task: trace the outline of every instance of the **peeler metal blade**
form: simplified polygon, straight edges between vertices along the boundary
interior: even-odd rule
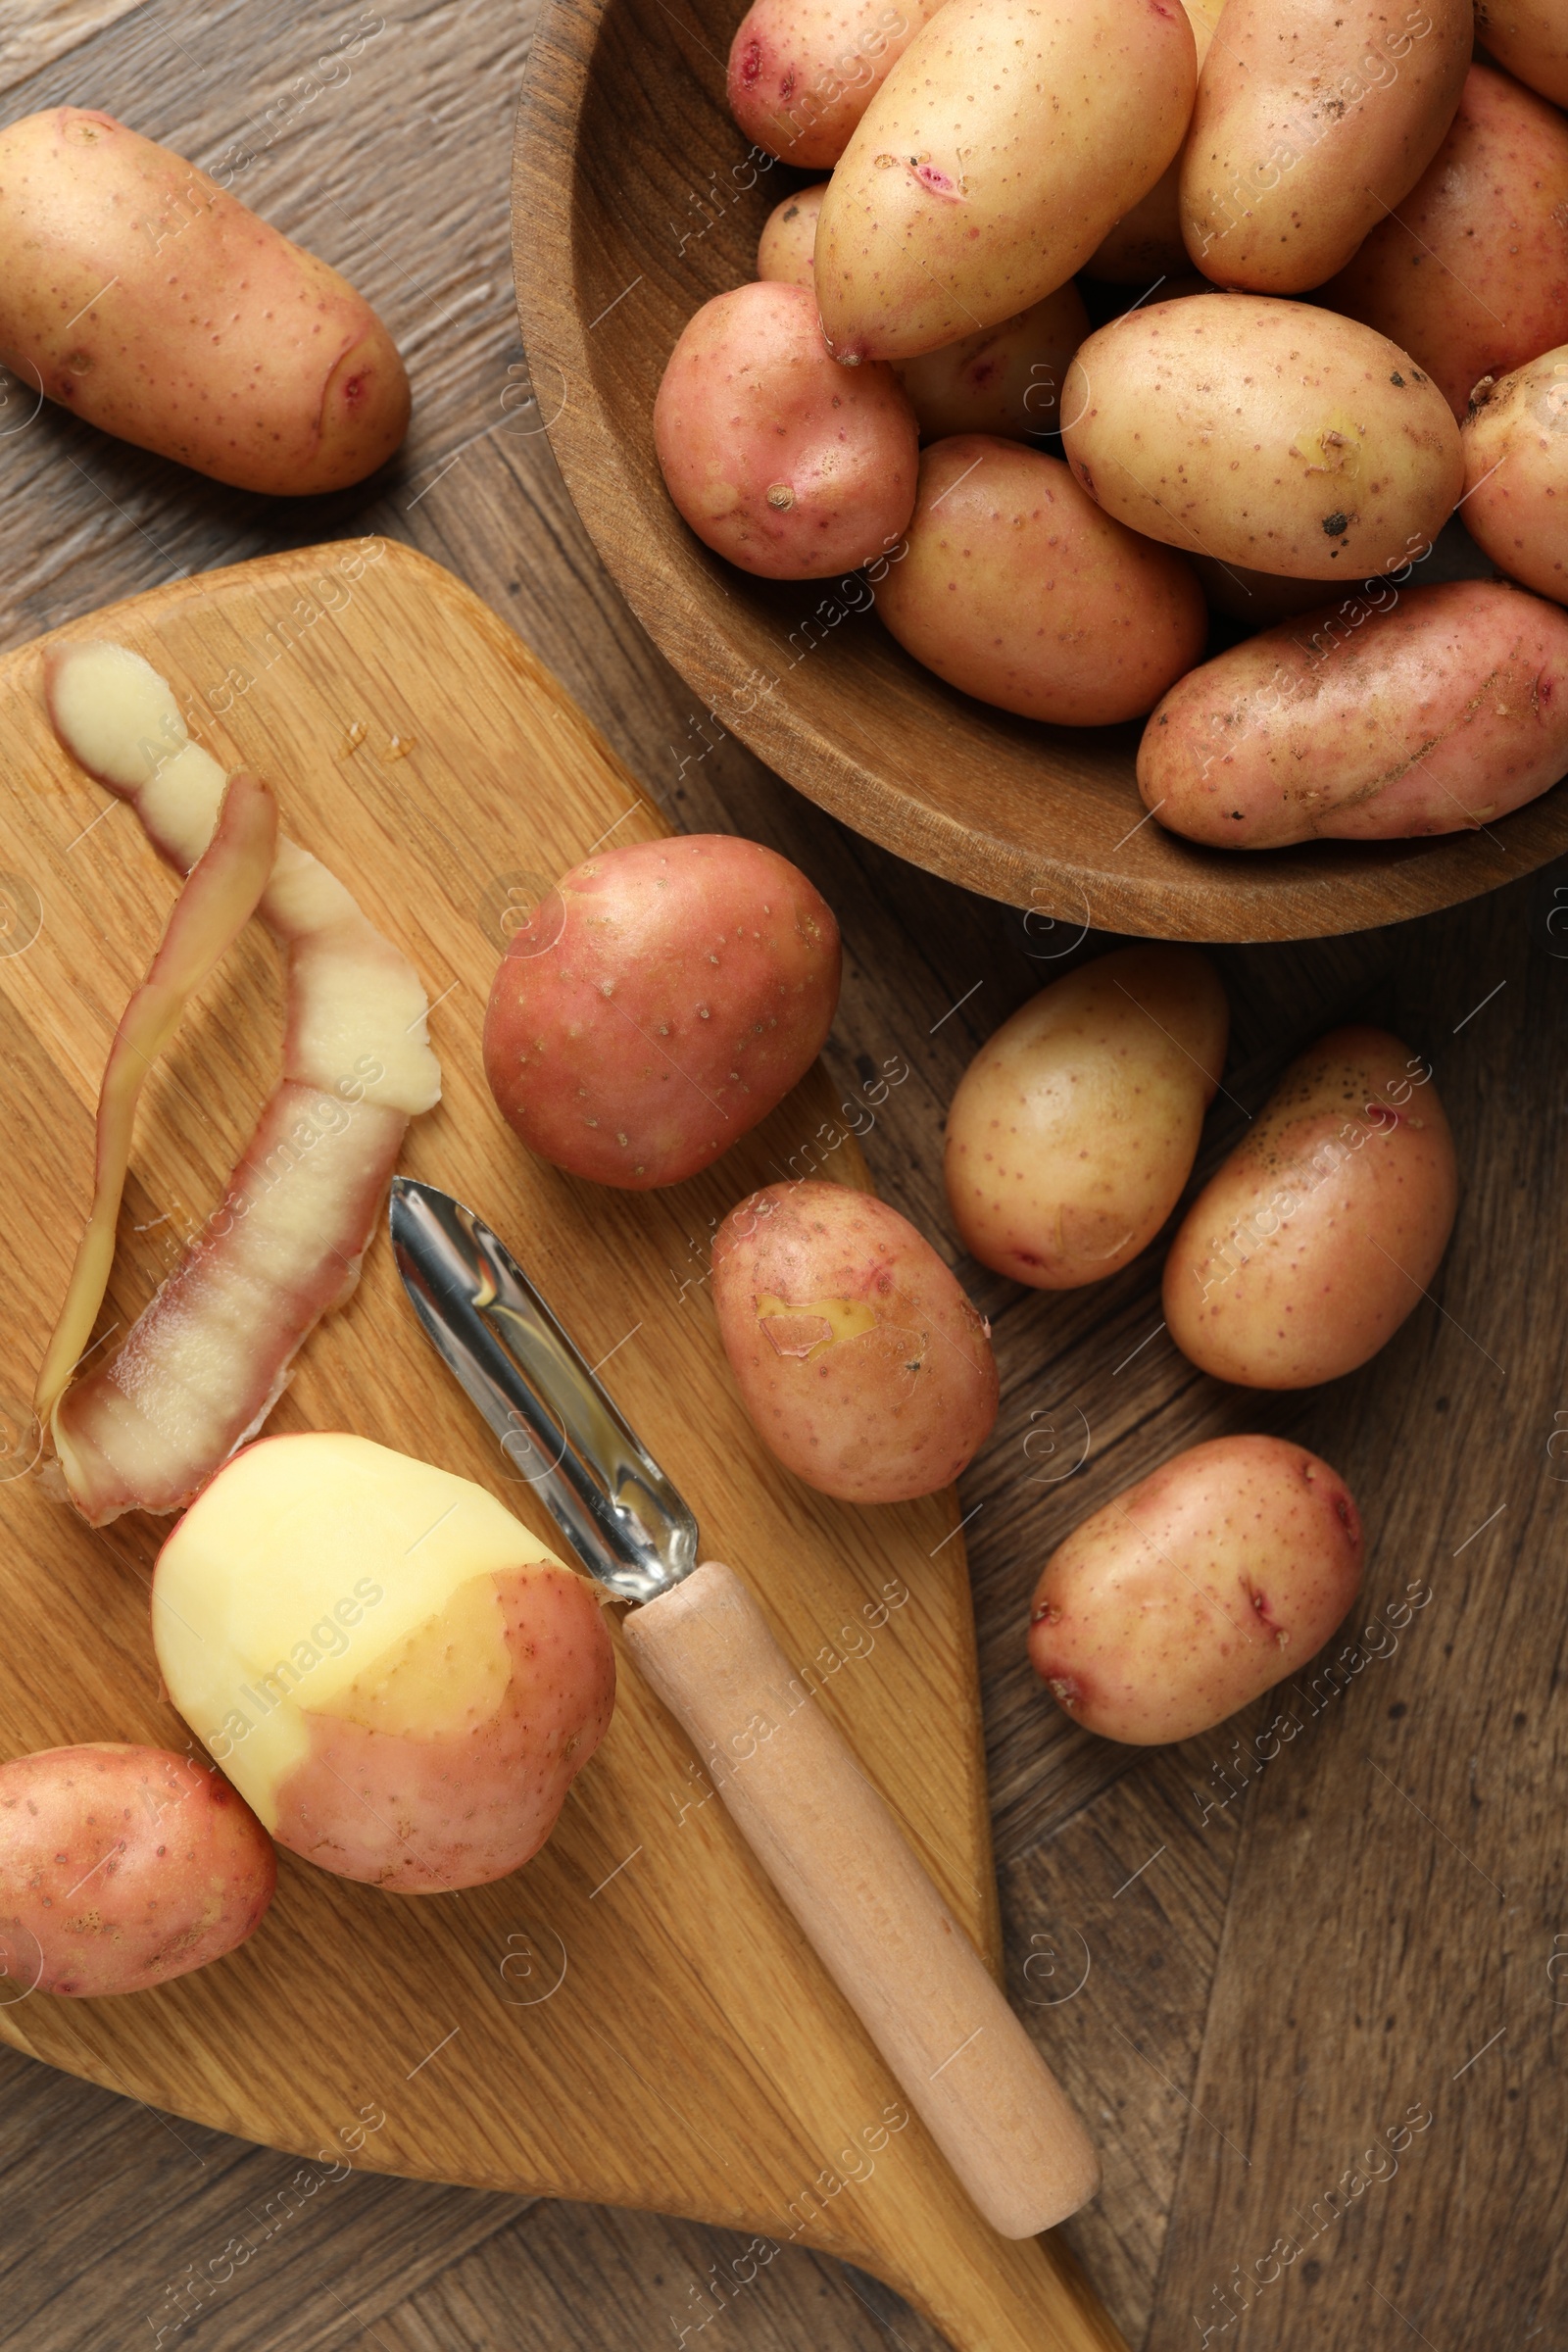
[[[399,1175],[392,1178],[389,1220],[394,1256],[406,1290],[432,1344],[489,1425],[516,1473],[534,1488],[589,1572],[619,1598],[646,1603],[691,1573],[698,1561],[698,1522],[674,1487],[622,1417],[549,1306],[487,1224],[438,1188]]]

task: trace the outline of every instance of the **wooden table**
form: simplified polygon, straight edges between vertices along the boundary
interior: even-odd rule
[[[1083,947],[928,878],[843,833],[727,740],[649,648],[598,567],[538,431],[510,294],[506,214],[510,134],[532,11],[496,0],[287,12],[179,0],[12,0],[0,43],[9,117],[61,101],[102,106],[205,165],[236,165],[235,190],[366,289],[410,360],[416,422],[404,456],[370,494],[269,507],[105,440],[7,384],[0,442],[8,645],[136,589],[272,548],[369,530],[405,538],[461,574],[530,641],[679,823],[746,831],[796,858],[835,904],[846,931],[847,987],[829,1056],[845,1079],[899,1052],[913,1067],[865,1142],[879,1186],[944,1248],[994,1320],[1004,1382],[998,1435],[965,1486],[1012,1997],[1040,2029],[1106,2150],[1104,2194],[1068,2231],[1132,2345],[1363,2352],[1562,2344],[1568,2331],[1563,2057],[1568,1989],[1568,1875],[1561,1858],[1563,1545],[1568,1471],[1559,1232],[1568,1152],[1568,868],[1399,933],[1219,956],[1237,1015],[1233,1057],[1199,1172],[1226,1150],[1291,1052],[1342,1016],[1382,1019],[1434,1058],[1468,1178],[1456,1240],[1432,1293],[1375,1366],[1317,1394],[1249,1399],[1198,1376],[1159,1331],[1156,1252],[1100,1290],[1054,1298],[1021,1293],[959,1261],[939,1186],[942,1108],[978,1039]],[[241,2236],[252,2249],[199,2322],[205,2352],[380,2344],[388,2352],[519,2346],[609,2352],[674,2339],[727,2240],[683,2224],[354,2175],[289,2223],[268,2208],[290,2164],[6,2055],[0,2061],[0,2345],[51,2352],[175,2342],[173,2294],[185,2270]],[[1197,1437],[1250,1426],[1298,1437],[1346,1472],[1373,1539],[1362,1628],[1414,1585],[1431,1596],[1336,1685],[1303,1689],[1300,1736],[1243,1787],[1262,1708],[1183,1748],[1141,1755],[1080,1735],[1042,1698],[1024,1661],[1023,1615],[1039,1562],[1079,1515]],[[878,2284],[790,2252],[720,2322],[730,2346],[823,2352],[937,2339]],[[1381,2180],[1350,2168],[1413,2108],[1421,2125]],[[335,54],[350,70],[311,96],[315,60]]]

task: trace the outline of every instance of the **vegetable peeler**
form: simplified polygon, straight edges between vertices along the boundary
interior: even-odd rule
[[[646,1679],[697,1748],[726,1809],[982,2216],[1004,2237],[1027,2237],[1063,2220],[1098,2191],[1100,2164],[1079,2118],[922,1865],[892,1810],[865,1779],[847,1742],[800,1685],[749,1588],[724,1564],[700,1561],[698,1521],[626,1422],[549,1306],[488,1225],[438,1188],[395,1175],[388,1213],[398,1272],[429,1338],[516,1468],[535,1489],[588,1572],[630,1608],[622,1639]]]

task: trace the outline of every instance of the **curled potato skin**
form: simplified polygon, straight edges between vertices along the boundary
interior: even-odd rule
[[[1568,124],[1557,110],[1504,74],[1478,64],[1470,69],[1454,121],[1426,172],[1396,212],[1372,230],[1348,266],[1319,289],[1318,301],[1392,337],[1434,378],[1457,418],[1464,418],[1473,387],[1485,376],[1505,373],[1568,339]]]
[[[828,182],[824,180],[783,199],[770,213],[758,241],[757,279],[785,283],[811,289],[813,282],[812,260],[817,219]]]
[[[710,300],[687,324],[671,354],[654,405],[655,447],[672,501],[700,540],[746,570],[772,578],[817,578],[849,570],[896,547],[909,519],[915,493],[918,434],[912,407],[888,367],[868,367],[852,375],[834,366],[823,344],[813,294],[804,286],[758,281]]]
[[[808,1179],[764,1188],[737,1205],[717,1231],[712,1251],[712,1293],[723,1344],[749,1414],[763,1440],[789,1470],[825,1494],[857,1503],[902,1501],[945,1488],[965,1468],[991,1430],[998,1409],[999,1380],[987,1325],[934,1250],[913,1226],[874,1196]]]
[[[1568,765],[1568,614],[1500,581],[1457,581],[1399,591],[1385,581],[1242,642],[1178,681],[1152,716],[1139,746],[1139,791],[1162,826],[1212,847],[1274,849],[1313,838],[1381,839],[1430,836],[1483,825],[1552,787]]]
[[[1129,313],[1089,336],[1071,364],[1062,397],[1063,445],[1077,479],[1109,514],[1151,538],[1232,564],[1301,579],[1356,580],[1396,568],[1434,540],[1459,496],[1464,466],[1457,429],[1441,394],[1403,350],[1368,327],[1312,305],[1247,295],[1211,293],[1154,304]]]
[[[736,125],[757,145],[792,165],[807,169],[832,168],[840,158],[857,124],[891,68],[943,0],[754,0],[733,36],[726,72],[726,97]]]
[[[1568,603],[1568,343],[1498,379],[1486,378],[1476,387],[1461,433],[1466,466],[1465,524],[1471,536],[1501,571],[1526,587],[1560,604]]]
[[[1296,1444],[1263,1435],[1209,1440],[1177,1455],[1080,1524],[1046,1563],[1031,1607],[1029,1649],[1032,1666],[1065,1712],[1091,1732],[1135,1745],[1181,1740],[1210,1728],[1304,1665],[1344,1620],[1360,1587],[1364,1550],[1360,1515],[1343,1480],[1321,1459]]]
[[[1190,1359],[1217,1379],[1259,1389],[1293,1390],[1339,1378],[1375,1355],[1422,1299],[1446,1248],[1457,1206],[1457,1171],[1452,1138],[1427,1064],[1391,1034],[1363,1025],[1334,1030],[1293,1064],[1244,1139],[1194,1202],[1171,1247],[1163,1279],[1163,1308],[1171,1338]]]
[[[1218,1085],[1229,1029],[1225,994],[1209,959],[1192,948],[1159,945],[1116,951],[1063,977],[1024,1004],[982,1048],[961,1080],[949,1113],[944,1166],[948,1196],[963,1246],[981,1262],[1035,1289],[1068,1289],[1106,1279],[1146,1248],[1171,1213],[1192,1170],[1205,1109]]]
[[[1079,488],[1063,462],[996,436],[960,435],[936,443],[921,457],[918,496],[905,553],[879,587],[879,610],[890,632],[913,657],[952,686],[1018,715],[1067,725],[1110,724],[1143,713],[1201,654],[1207,625],[1202,597],[1191,568],[1180,556],[1123,528]]]
[[[369,305],[334,270],[265,222],[203,172],[100,112],[65,107],[24,118],[0,132],[0,242],[9,257],[0,289],[0,359],[19,378],[101,429],[241,489],[282,496],[310,495],[356,483],[379,467],[405,437],[410,414],[409,386],[396,347]]]
[[[1382,0],[1226,0],[1223,34],[1207,53],[1182,162],[1181,200],[1186,246],[1196,265],[1218,283],[1259,293],[1295,294],[1322,284],[1409,192],[1426,169],[1451,121],[1471,55],[1474,28],[1471,0],[1427,0],[1398,14]]]
[[[1070,281],[1017,318],[916,359],[893,364],[914,408],[923,441],[928,442],[970,432],[1023,440],[1051,431],[1058,423],[1060,387],[1072,356],[1089,331],[1088,316],[1076,284]]]
[[[0,1936],[7,1975],[47,1993],[85,1996],[139,1991],[205,1965],[243,1942],[261,1925],[275,1888],[276,1867],[272,1841],[233,1787],[216,1769],[163,1748],[98,1741],[37,1752],[0,1764]]]

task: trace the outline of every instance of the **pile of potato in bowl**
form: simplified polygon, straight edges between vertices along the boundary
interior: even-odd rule
[[[813,579],[862,568],[884,624],[906,652],[953,687],[1029,720],[1085,727],[1144,718],[1137,782],[1155,822],[1205,846],[1266,850],[1319,837],[1385,839],[1480,827],[1546,791],[1568,768],[1568,14],[1533,0],[1293,4],[1288,0],[901,0],[847,12],[817,0],[755,0],[732,38],[726,89],[736,122],[757,147],[804,175],[766,220],[753,281],[706,302],[675,342],[654,407],[655,445],[671,500],[696,535],[728,562],[769,579]],[[1424,581],[1417,573],[1455,514],[1472,543],[1457,567],[1494,575]]]

